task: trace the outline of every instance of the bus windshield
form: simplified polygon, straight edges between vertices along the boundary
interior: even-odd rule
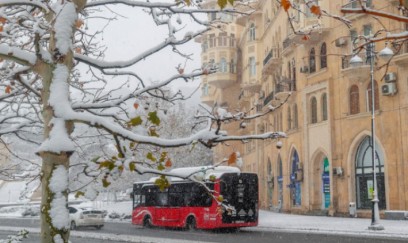
[[[225,205],[232,207],[234,210],[231,212],[226,211],[223,215],[223,222],[229,223],[237,221],[245,221],[245,222],[258,220],[257,219],[258,193],[258,177],[254,174],[237,174],[225,174],[221,177],[220,182],[220,193],[223,197]]]

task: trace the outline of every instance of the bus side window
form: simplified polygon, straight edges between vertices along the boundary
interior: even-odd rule
[[[199,184],[194,184],[192,188],[191,198],[190,202],[190,206],[194,206],[205,207],[211,206],[212,200],[206,189],[201,185]]]
[[[169,206],[173,207],[177,207],[184,206],[184,198],[183,189],[183,185],[179,184],[172,184],[169,189],[168,200]]]
[[[144,189],[143,187],[143,191],[144,193],[142,194],[145,194],[145,206],[156,206],[156,202],[155,193],[152,188],[145,187]]]
[[[140,195],[138,194],[133,194],[134,198],[134,208],[137,208],[135,207],[140,206]]]
[[[163,191],[165,192],[156,192],[157,206],[168,206],[168,195],[167,191]]]
[[[181,193],[169,193],[169,206],[173,207],[177,207],[184,206],[184,201],[183,194]]]

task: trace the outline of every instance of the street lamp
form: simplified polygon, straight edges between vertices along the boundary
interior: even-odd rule
[[[375,46],[374,42],[370,42],[367,46],[367,58],[369,58],[370,64],[370,70],[371,92],[371,136],[372,158],[373,182],[373,186],[372,213],[371,224],[367,229],[374,230],[384,230],[384,228],[379,221],[380,219],[378,201],[379,203],[377,188],[376,168],[375,159],[375,87],[374,76],[375,54]],[[386,46],[385,48],[378,53],[380,58],[388,62],[394,54],[392,50]],[[350,65],[353,67],[357,67],[363,65],[363,60],[357,54],[350,59]]]

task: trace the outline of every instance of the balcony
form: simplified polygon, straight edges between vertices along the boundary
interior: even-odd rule
[[[261,84],[258,80],[254,79],[253,79],[246,81],[242,82],[241,86],[243,90],[249,91],[254,93],[255,92],[259,92],[261,88]]]
[[[269,52],[263,61],[263,64],[262,75],[271,75],[276,68],[277,68],[280,63],[281,65],[281,51],[279,47],[273,47]]]
[[[291,33],[284,39],[283,44],[282,54],[285,55],[291,52],[294,49],[290,47],[292,47],[295,45],[305,44],[310,45],[314,45],[321,41],[323,37],[329,33],[330,29],[325,26],[321,21],[322,20],[315,17],[310,17],[305,19],[302,25],[297,33]]]
[[[291,80],[284,80],[277,84],[275,84],[275,99],[282,101],[287,97],[288,93],[295,91],[296,91],[296,88],[295,81]]]
[[[208,83],[218,88],[223,89],[228,87],[235,83],[237,76],[235,73],[230,73],[226,72],[226,73],[217,72],[208,76]]]
[[[225,63],[221,63],[217,64],[217,72],[209,75],[208,76],[207,81],[208,79],[208,84],[212,85],[218,88],[223,89],[232,85],[236,82],[237,78],[236,70],[236,66],[234,63],[230,63],[224,62]]]
[[[368,79],[370,75],[370,60],[371,59],[367,58],[366,53],[360,53],[358,55],[363,61],[363,65],[362,65],[358,67],[351,67],[350,64],[350,59],[354,56],[352,55],[345,56],[342,58],[342,62],[341,73],[345,76],[346,76],[351,80],[363,81]]]
[[[269,105],[270,103],[274,98],[274,91],[272,91],[272,92],[268,94],[269,95],[265,97],[263,104],[265,106]]]
[[[394,61],[396,65],[402,66],[406,66],[408,63],[408,43],[406,42],[404,42],[400,48],[400,49],[396,56],[394,56],[392,60]],[[399,48],[398,46],[397,50]]]
[[[362,8],[362,7],[361,3],[357,0],[354,0],[346,4],[341,7],[341,11],[343,14],[347,14],[347,19],[352,20],[354,20],[368,15],[365,14],[363,13],[354,13],[350,11],[357,10],[361,10]],[[373,0],[367,0],[367,2],[366,3],[362,2],[364,3],[366,8],[373,8],[372,1]]]

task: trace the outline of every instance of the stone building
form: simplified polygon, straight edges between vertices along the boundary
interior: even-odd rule
[[[344,14],[340,12],[341,8],[358,6],[358,2],[319,0],[314,2],[333,15],[343,16],[352,21],[351,28],[333,18],[319,18],[306,8],[303,1],[294,0],[295,7],[302,10],[304,14],[289,9],[289,15],[282,9],[277,1],[259,0],[251,5],[253,13],[249,15],[233,16],[226,13],[208,15],[210,19],[218,19],[224,23],[197,40],[202,44],[202,64],[217,63],[218,73],[205,76],[202,80],[202,101],[210,106],[223,107],[232,111],[237,108],[257,113],[264,112],[272,107],[279,107],[274,112],[255,121],[247,122],[245,129],[234,123],[222,128],[237,133],[256,134],[269,131],[285,131],[288,137],[280,140],[284,146],[278,150],[275,140],[251,141],[247,143],[235,142],[227,146],[218,146],[215,150],[215,162],[234,151],[240,152],[244,162],[243,170],[258,173],[260,180],[260,206],[264,208],[301,213],[330,214],[348,214],[350,202],[355,202],[359,216],[370,216],[373,179],[371,152],[371,83],[369,50],[363,50],[358,54],[364,62],[358,68],[349,65],[354,45],[358,44],[359,37],[367,37],[385,27],[390,30],[407,30],[405,24],[382,18],[377,19],[365,14]],[[374,66],[375,94],[375,144],[379,205],[381,210],[408,210],[408,67],[408,49],[406,45],[389,45],[395,54],[388,68],[378,69],[386,63],[376,57]],[[396,6],[399,1],[372,0],[365,2],[369,7],[399,14]],[[291,17],[294,28],[309,33],[304,35],[294,34],[287,17]],[[379,42],[375,44],[375,54],[384,48],[386,43]],[[216,8],[216,0],[207,0],[204,5]],[[280,106],[281,102],[287,99],[286,103]]]

